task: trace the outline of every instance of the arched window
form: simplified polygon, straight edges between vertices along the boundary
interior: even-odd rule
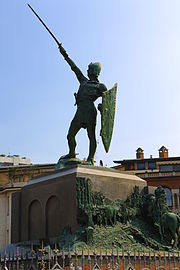
[[[163,187],[165,191],[166,194],[166,198],[168,207],[172,207],[173,206],[172,201],[172,196],[171,189],[167,187]]]

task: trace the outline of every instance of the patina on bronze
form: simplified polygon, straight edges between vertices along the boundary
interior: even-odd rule
[[[103,96],[103,93],[109,93],[106,95],[104,95],[102,107],[101,104],[98,107],[102,114],[102,128],[101,133],[103,142],[106,152],[108,152],[112,136],[114,121],[115,105],[117,84],[114,88],[113,87],[114,91],[110,90],[108,92],[105,85],[99,82],[98,77],[101,70],[101,66],[99,62],[91,63],[88,66],[87,74],[88,78],[84,76],[82,72],[76,65],[68,55],[66,51],[62,46],[62,45],[56,38],[38,15],[30,5],[28,4],[30,8],[40,21],[53,38],[57,44],[60,52],[72,70],[75,74],[80,84],[78,92],[74,94],[76,100],[77,110],[75,115],[70,125],[67,137],[68,140],[69,152],[67,155],[63,156],[59,159],[57,169],[73,163],[77,163],[81,162],[76,158],[76,142],[75,137],[81,128],[87,129],[87,132],[90,143],[89,148],[89,154],[87,160],[85,164],[92,165],[94,164],[94,158],[97,146],[95,130],[96,126],[97,111],[94,105],[96,99]]]
[[[109,150],[110,145],[112,137],[113,130],[114,124],[115,109],[116,103],[117,85],[118,84],[115,84],[112,89],[109,90],[103,93],[102,97],[102,101],[101,120],[101,135],[103,144],[106,152],[110,151]]]

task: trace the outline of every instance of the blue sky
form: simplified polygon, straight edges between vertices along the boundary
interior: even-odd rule
[[[145,157],[158,156],[158,149],[164,144],[169,150],[170,156],[180,156],[180,127],[179,123],[180,115],[180,10],[180,0],[93,0],[89,1],[81,0],[29,0],[29,2],[50,28],[66,49],[70,56],[86,75],[87,66],[90,62],[99,61],[102,65],[100,80],[110,89],[116,81],[118,85],[117,107],[113,138],[109,153],[105,154],[99,134],[100,126],[100,116],[98,116],[97,134],[98,146],[96,156],[98,162],[101,158],[108,166],[113,165],[113,160],[134,158],[136,149],[141,146],[145,151]],[[7,153],[30,157],[33,163],[48,163],[57,162],[58,158],[68,152],[66,137],[69,126],[75,112],[73,93],[78,90],[79,83],[67,64],[59,53],[55,43],[27,6],[27,2],[23,0],[2,0],[0,14],[0,27],[1,31],[0,56],[1,61],[0,70],[0,113],[1,117],[0,124],[1,136],[0,153]],[[79,158],[88,157],[88,141],[85,130],[81,130],[77,137]],[[100,98],[97,103],[101,102]]]

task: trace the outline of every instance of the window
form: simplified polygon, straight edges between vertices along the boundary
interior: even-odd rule
[[[159,171],[162,172],[172,172],[173,170],[173,165],[160,165],[159,167]]]
[[[173,170],[179,172],[180,172],[180,164],[174,164],[173,166]]]
[[[171,189],[166,187],[163,187],[165,191],[166,195],[166,198],[168,207],[172,207],[172,198]]]
[[[141,163],[137,163],[137,169],[140,170],[145,170],[145,162],[139,162]]]
[[[159,167],[161,172],[173,172],[171,171],[179,172],[180,170],[180,164],[168,164],[166,165],[160,165]]]
[[[156,169],[156,162],[148,162],[148,169]]]

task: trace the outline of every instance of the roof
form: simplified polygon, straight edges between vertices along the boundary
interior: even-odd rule
[[[38,164],[22,165],[16,165],[4,166],[0,166],[0,172],[6,171],[10,171],[8,170],[14,168],[18,170],[19,169],[25,169],[32,168],[36,169],[41,168],[45,167],[43,168],[50,167],[55,167],[56,165],[55,163],[52,163],[48,164]]]
[[[143,152],[144,150],[143,149],[139,147],[136,151],[137,152]]]
[[[122,160],[117,160],[113,161],[114,163],[119,164],[127,163],[131,163],[135,161],[138,162],[149,161],[153,162],[158,161],[162,162],[160,161],[180,161],[180,157],[172,157],[162,158],[156,157],[158,158],[147,158],[141,159],[141,158]]]
[[[158,150],[164,152],[168,151],[168,149],[164,146],[163,146]]]

